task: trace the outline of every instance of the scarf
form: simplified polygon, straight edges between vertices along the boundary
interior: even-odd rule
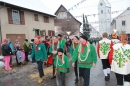
[[[82,49],[82,53],[84,53],[84,48],[83,47],[85,47],[88,43],[87,41],[86,43],[82,43]]]
[[[58,55],[59,58],[62,58],[63,55]]]
[[[38,42],[36,44],[36,49],[34,50],[38,51],[38,46],[41,42],[39,39]]]
[[[58,44],[58,40],[57,42],[54,42],[54,45],[57,45]]]
[[[74,42],[74,47],[75,49],[78,44],[78,42]]]
[[[54,50],[57,50],[57,47],[58,41],[56,42],[54,42]]]
[[[59,59],[60,57],[60,61],[63,65],[64,64],[64,60],[63,56],[65,55],[61,54],[63,55],[58,55]]]
[[[62,38],[62,37],[60,37],[59,39],[61,42]]]

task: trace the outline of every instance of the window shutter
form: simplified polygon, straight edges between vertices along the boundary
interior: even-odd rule
[[[34,14],[34,17],[35,21],[39,21],[38,16],[38,14]]]
[[[46,31],[45,29],[43,35],[46,36]]]
[[[46,19],[44,15],[43,18],[44,22],[46,22]]]
[[[20,11],[20,21],[21,25],[25,25],[24,12],[25,11]]]
[[[40,31],[40,34],[42,38],[43,36],[43,31]]]
[[[13,24],[12,13],[12,9],[11,8],[7,8],[8,16],[8,20],[9,24]]]
[[[55,31],[52,31],[52,36],[55,36]]]
[[[47,16],[43,16],[44,20],[45,23],[49,23],[49,17]]]
[[[41,30],[40,33],[41,37],[47,36],[46,35],[46,31],[45,30]]]
[[[48,30],[48,36],[51,36],[51,30]]]
[[[49,17],[45,17],[47,18],[47,23],[49,23]]]

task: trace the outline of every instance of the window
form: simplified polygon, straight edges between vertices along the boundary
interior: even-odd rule
[[[13,24],[20,24],[20,18],[19,11],[17,10],[12,10],[12,14]]]
[[[67,13],[65,12],[59,12],[58,17],[58,19],[66,19],[67,17]]]
[[[62,27],[62,31],[66,32],[68,28],[69,27]]]
[[[41,37],[45,37],[46,35],[46,30],[41,30],[40,33]]]
[[[39,21],[38,18],[38,14],[34,14],[34,17],[35,21]]]
[[[8,16],[8,20],[9,24],[18,24],[25,25],[24,12],[24,11],[12,9],[11,8],[7,8]]]
[[[48,30],[48,36],[55,36],[55,31],[51,30]]]
[[[49,17],[48,16],[44,16],[44,21],[45,23],[49,23]]]
[[[125,26],[126,24],[126,22],[124,21],[122,21],[122,26]]]
[[[101,13],[103,13],[103,10],[101,10]]]

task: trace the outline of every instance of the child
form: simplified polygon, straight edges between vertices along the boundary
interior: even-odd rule
[[[21,51],[19,46],[17,46],[16,59],[17,57],[18,65],[21,65],[21,67],[23,63],[24,65],[24,57],[22,53],[22,51]]]
[[[58,54],[55,59],[54,64],[58,73],[57,72],[57,77],[55,78],[59,79],[57,81],[59,80],[60,81],[56,84],[58,85],[59,84],[61,86],[65,86],[65,74],[69,72],[69,61],[67,56],[65,55],[64,54],[63,49],[61,48],[59,48],[57,52],[58,52]],[[61,79],[61,84],[60,82]]]

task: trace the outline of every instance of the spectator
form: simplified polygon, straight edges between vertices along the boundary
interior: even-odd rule
[[[14,55],[14,47],[9,37],[8,39],[8,43],[12,51],[12,54],[10,58],[10,66],[13,66],[12,61],[12,55]]]
[[[29,44],[28,39],[25,39],[25,43],[24,41],[23,47],[25,54],[25,58],[26,62],[30,61],[28,59],[29,48]]]
[[[2,52],[2,55],[5,57],[3,59],[5,63],[5,69],[7,70],[11,70],[12,69],[9,64],[10,62],[10,56],[12,53],[10,46],[8,45],[8,41],[6,37],[3,41],[2,46],[2,50],[1,48]]]

